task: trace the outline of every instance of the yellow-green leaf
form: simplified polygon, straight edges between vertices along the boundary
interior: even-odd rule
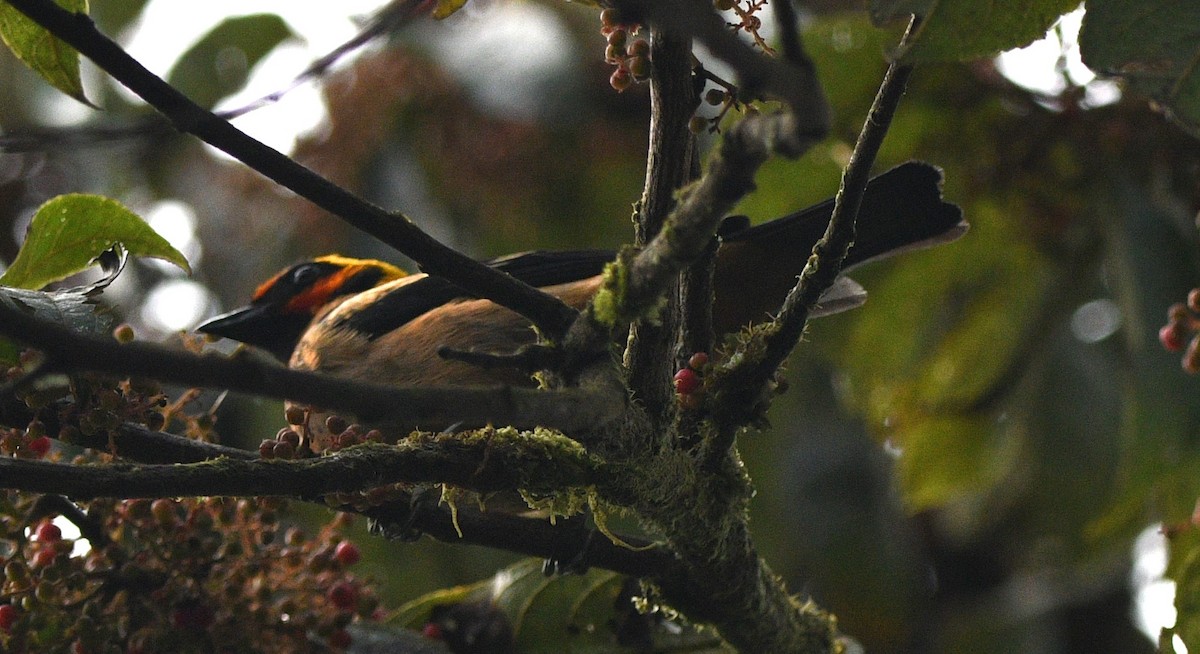
[[[118,244],[132,255],[164,259],[179,266],[190,274],[190,267],[184,256],[139,217],[115,200],[96,195],[70,194],[51,199],[38,209],[30,225],[25,242],[13,263],[0,279],[0,284],[19,288],[36,289],[86,269],[103,252]]]
[[[467,0],[438,0],[437,4],[433,11],[433,17],[437,19],[442,19],[448,17],[466,5]]]
[[[17,58],[57,89],[86,104],[91,105],[84,93],[79,70],[79,52],[54,36],[6,2],[0,2],[0,37]],[[71,12],[88,14],[88,0],[56,0],[60,6]]]

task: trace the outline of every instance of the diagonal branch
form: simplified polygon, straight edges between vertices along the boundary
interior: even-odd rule
[[[719,386],[726,396],[715,418],[721,426],[721,442],[712,450],[715,456],[730,446],[737,430],[748,418],[746,407],[755,406],[753,399],[773,376],[803,335],[811,309],[840,274],[845,257],[855,238],[857,216],[875,158],[882,144],[912,71],[912,66],[893,62],[888,68],[843,175],[833,212],[825,233],[817,243],[796,284],[788,294],[776,318],[765,326],[762,351],[759,356],[744,356],[741,364],[728,370],[720,379]]]
[[[577,312],[559,300],[470,258],[438,242],[401,214],[386,211],[356,196],[281,153],[252,138],[223,119],[199,106],[129,56],[120,46],[98,31],[88,15],[68,12],[51,0],[10,0],[9,4],[87,57],[168,118],[178,130],[191,134],[232,156],[256,171],[393,247],[419,263],[424,271],[447,279],[475,296],[488,298],[528,318],[552,339],[560,337],[577,316]]]

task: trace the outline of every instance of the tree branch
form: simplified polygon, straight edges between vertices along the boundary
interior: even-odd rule
[[[886,73],[843,176],[830,222],[824,235],[817,243],[797,283],[788,294],[777,317],[765,326],[761,355],[742,357],[742,364],[726,371],[718,381],[723,400],[715,409],[714,418],[720,426],[722,440],[712,452],[715,457],[731,445],[737,429],[746,423],[761,391],[797,344],[805,329],[810,310],[841,273],[843,261],[854,240],[857,216],[874,161],[905,89],[913,67],[893,62]]]
[[[553,340],[561,337],[579,313],[557,299],[468,257],[438,242],[401,214],[386,211],[354,195],[279,152],[254,139],[221,118],[199,106],[133,59],[117,44],[100,33],[87,15],[68,12],[51,0],[11,0],[9,4],[87,57],[156,109],[168,117],[178,130],[191,134],[234,157],[251,168],[367,233],[390,245],[419,263],[425,272],[445,278],[475,296],[490,299],[528,318]]]
[[[477,432],[454,434],[420,433],[396,445],[364,444],[321,458],[292,460],[214,460],[201,463],[166,465],[109,464],[103,465],[76,465],[10,458],[0,459],[0,487],[87,499],[99,497],[142,498],[193,496],[284,496],[310,498],[337,492],[354,492],[396,483],[445,483],[482,493],[531,487],[547,492],[592,485],[604,477],[600,463],[579,449],[572,453],[534,434],[488,428]]]
[[[699,103],[692,73],[691,40],[655,27],[651,32],[651,55],[652,67],[650,84],[651,114],[646,174],[643,193],[638,205],[635,244],[641,247],[652,241],[673,209],[677,190],[693,179],[691,162],[695,156],[696,140],[688,125]],[[634,398],[643,403],[652,414],[661,414],[663,408],[672,406],[674,400],[670,382],[671,369],[667,363],[673,359],[675,328],[678,318],[671,293],[665,310],[632,324],[624,362],[629,374],[628,383]]]
[[[690,34],[705,45],[709,51],[732,67],[739,77],[739,91],[750,100],[763,92],[785,101],[803,119],[795,124],[796,130],[786,136],[789,156],[797,156],[828,134],[830,118],[829,106],[811,61],[790,59],[778,60],[765,57],[731,31],[709,3],[686,0],[616,0],[612,4],[631,15],[644,17],[651,23],[678,34]]]
[[[540,425],[574,433],[586,433],[620,416],[624,399],[612,393],[580,390],[544,391],[507,387],[398,388],[287,369],[264,358],[241,356],[230,358],[212,355],[197,355],[142,342],[121,344],[109,339],[74,333],[56,324],[36,318],[0,300],[0,333],[44,352],[47,371],[62,372],[88,371],[148,378],[194,386],[224,388],[280,399],[288,399],[353,414],[366,424],[382,420],[410,428],[442,429],[464,422],[476,425],[492,422],[530,428]]]

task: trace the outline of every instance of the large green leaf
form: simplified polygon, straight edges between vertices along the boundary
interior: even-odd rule
[[[215,106],[220,100],[242,88],[252,67],[284,40],[295,36],[282,18],[274,14],[256,14],[226,19],[209,32],[186,52],[168,74],[168,82],[198,104],[207,108]]]
[[[1080,0],[1010,0],[1006,2],[982,2],[975,0],[871,0],[871,16],[879,24],[913,12],[921,14],[921,23],[910,39],[911,45],[901,54],[906,60],[918,62],[941,61],[962,61],[993,55],[1005,50],[1024,46],[1042,37],[1061,15],[1077,7]]]
[[[1084,62],[1099,74],[1124,78],[1133,89],[1156,100],[1169,115],[1196,135],[1200,137],[1200,3],[1190,0],[1089,0],[1080,35],[1080,50]]]
[[[0,2],[0,37],[16,57],[56,88],[76,99],[90,105],[84,93],[80,77],[78,52],[18,11],[6,2]],[[88,10],[87,0],[57,0],[58,4],[69,11],[86,14]]]
[[[190,273],[190,267],[184,256],[135,214],[115,200],[96,195],[70,194],[50,199],[38,209],[30,225],[25,242],[13,263],[0,278],[0,284],[17,288],[37,289],[70,276],[88,267],[102,253],[120,244],[129,254],[163,259],[175,264]]]

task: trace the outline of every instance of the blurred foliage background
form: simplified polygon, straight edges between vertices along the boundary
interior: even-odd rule
[[[1062,73],[1065,89],[1052,94],[1018,87],[988,61],[919,66],[880,159],[878,170],[915,158],[944,167],[947,198],[961,205],[973,228],[960,242],[856,272],[872,296],[863,309],[814,323],[786,373],[792,389],[775,403],[769,430],[744,435],[740,444],[757,488],[752,523],[764,555],[796,592],[809,594],[838,615],[841,627],[873,652],[1150,652],[1157,646],[1138,626],[1152,589],[1158,525],[1187,523],[1200,492],[1200,387],[1156,341],[1167,308],[1200,280],[1195,214],[1200,202],[1200,147],[1133,94],[1100,107]],[[481,258],[527,249],[615,246],[631,239],[631,204],[641,193],[649,102],[644,84],[620,94],[610,90],[596,12],[578,4],[510,1],[477,2],[442,23],[420,22],[339,62],[318,86],[326,115],[294,141],[295,158],[387,208],[399,209],[444,240]],[[192,259],[194,279],[148,261],[133,264],[109,295],[143,338],[166,338],[219,310],[244,303],[257,283],[299,258],[331,252],[398,260],[397,255],[195,141],[147,126],[148,111],[98,74],[87,75],[89,97],[106,111],[82,113],[7,55],[1,58],[0,260],[11,262],[33,208],[59,192],[101,192],[144,214]],[[896,37],[871,26],[863,13],[819,2],[807,13],[805,38],[836,112],[834,134],[800,161],[772,161],[758,175],[759,190],[740,209],[760,222],[831,196]],[[273,50],[302,38],[287,8],[218,25],[161,74],[214,105],[237,90]],[[360,538],[390,606],[437,588],[486,578],[512,556],[429,541],[405,544]],[[281,426],[278,404],[232,397],[221,407],[218,428],[226,442],[251,447]],[[93,15],[105,32],[129,40],[155,3],[93,0]],[[307,110],[294,95],[250,115],[281,123]],[[325,520],[321,509],[295,508],[295,521]],[[266,91],[285,87],[302,66],[266,82]],[[1146,631],[1172,623],[1159,607]]]

